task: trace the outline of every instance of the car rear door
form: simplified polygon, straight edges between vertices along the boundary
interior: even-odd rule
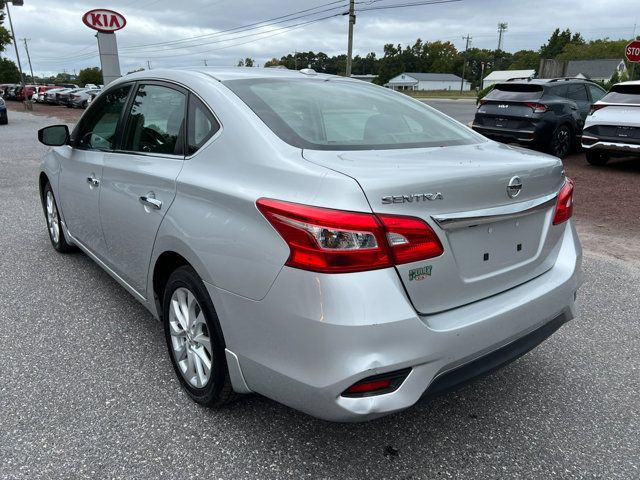
[[[586,87],[585,83],[571,83],[567,85],[566,97],[576,103],[579,115],[578,126],[577,124],[579,134],[584,127],[584,123],[591,107],[591,102]]]
[[[59,199],[65,222],[72,236],[95,254],[101,257],[105,254],[105,246],[99,216],[99,199],[104,157],[115,148],[119,122],[131,88],[131,83],[110,90],[87,112],[72,134],[71,146],[56,150],[61,166],[59,177]]]
[[[100,217],[108,253],[108,262],[111,268],[132,287],[141,294],[145,291],[150,258],[158,228],[175,197],[176,179],[183,166],[185,147],[185,123],[187,104],[187,92],[179,86],[158,82],[139,82],[131,99],[119,151],[105,156],[100,204]]]

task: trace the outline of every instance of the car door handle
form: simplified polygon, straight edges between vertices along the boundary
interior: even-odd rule
[[[151,207],[158,210],[161,209],[162,205],[162,201],[159,200],[149,195],[144,195],[139,197],[140,202],[147,206]]]
[[[100,185],[100,181],[96,178],[92,176],[88,176],[86,180],[89,185],[93,187],[97,187]]]

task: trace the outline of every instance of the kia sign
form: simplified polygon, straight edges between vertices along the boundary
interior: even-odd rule
[[[628,44],[625,50],[626,59],[630,62],[640,62],[640,40],[636,40]]]
[[[112,33],[125,27],[126,23],[126,19],[120,14],[114,11],[106,9],[95,9],[85,13],[82,19],[83,19],[84,24],[93,29],[103,33]]]

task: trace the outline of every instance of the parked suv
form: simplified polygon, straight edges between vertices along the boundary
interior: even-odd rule
[[[513,142],[542,149],[560,158],[564,158],[579,141],[591,105],[601,99],[606,93],[598,84],[582,79],[566,78],[550,79],[539,79],[514,80],[499,84],[480,101],[473,124],[473,129],[492,139],[508,143]]]
[[[593,165],[605,165],[612,156],[640,156],[640,81],[630,81],[614,85],[609,92],[599,101],[593,105],[591,112],[587,118],[582,138],[582,145],[585,149],[587,161]]]
[[[168,354],[181,385],[194,401],[210,407],[220,406],[239,393],[256,392],[319,417],[343,421],[365,420],[396,411],[522,356],[575,316],[575,293],[580,284],[581,247],[572,220],[573,182],[567,178],[559,158],[495,143],[416,100],[361,81],[305,70],[211,68],[138,72],[116,80],[90,105],[71,134],[65,124],[40,129],[39,141],[54,147],[44,157],[38,181],[51,244],[60,253],[80,248],[164,323]]]

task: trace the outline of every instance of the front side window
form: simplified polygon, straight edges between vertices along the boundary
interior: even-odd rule
[[[192,155],[200,148],[220,129],[220,125],[209,109],[205,106],[203,102],[191,93],[189,103],[189,116],[187,132],[188,154]]]
[[[470,144],[483,142],[483,138],[436,111],[420,103],[388,90],[363,83],[338,80],[306,79],[263,79],[226,80],[225,85],[250,107],[267,126],[284,141],[299,148],[326,150],[360,150],[428,147]]]
[[[124,151],[164,154],[183,154],[183,140],[186,94],[168,87],[153,85],[141,85],[136,92],[128,118],[122,147]]]
[[[86,114],[78,128],[77,133],[74,137],[77,138],[77,147],[92,150],[114,150],[115,146],[117,125],[132,85],[126,85],[112,90],[99,97],[90,110]]]

